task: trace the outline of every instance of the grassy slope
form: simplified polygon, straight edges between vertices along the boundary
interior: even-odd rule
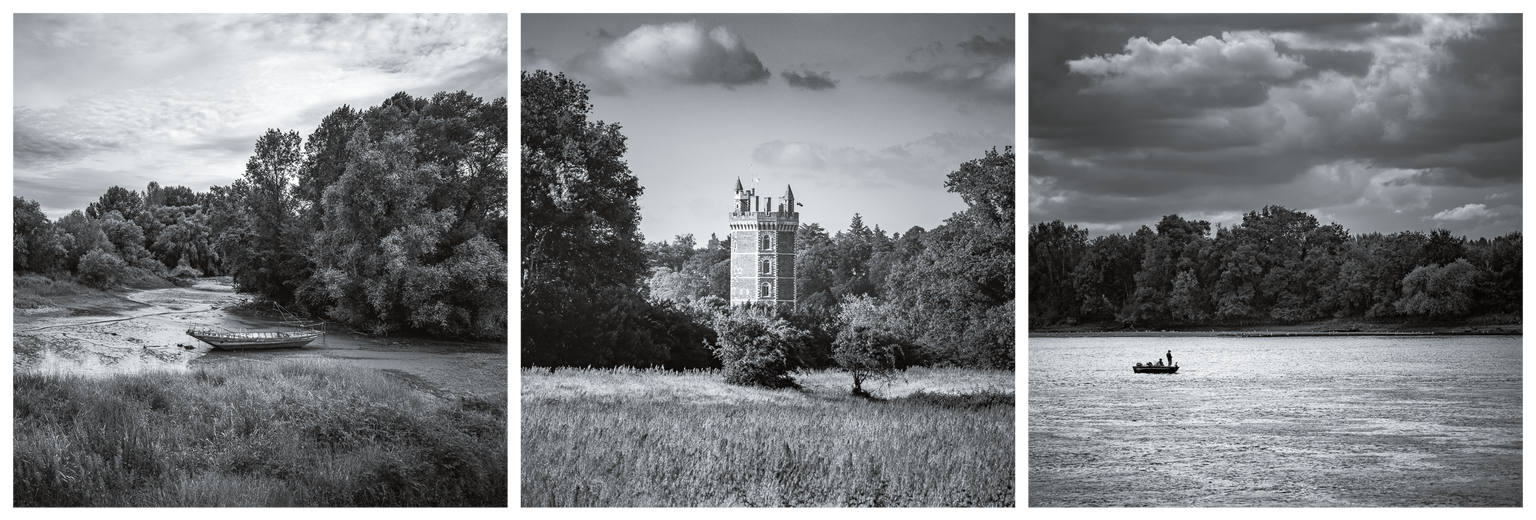
[[[425,397],[375,371],[327,363],[291,361],[272,365],[231,365],[179,373],[157,372],[101,378],[27,373],[16,374],[14,403],[15,435],[14,493],[16,506],[367,506],[432,505],[506,506],[507,481],[506,403],[467,400],[443,404]]]

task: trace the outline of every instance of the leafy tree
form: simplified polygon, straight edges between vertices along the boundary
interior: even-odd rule
[[[1474,267],[1463,258],[1442,267],[1434,264],[1418,267],[1402,279],[1403,296],[1396,304],[1399,312],[1412,315],[1426,315],[1430,317],[1463,316],[1471,311],[1473,304],[1472,297],[1478,273]]]
[[[101,219],[108,213],[112,211],[118,211],[125,220],[136,220],[145,208],[144,200],[136,191],[130,190],[117,186],[113,186],[95,202],[89,204],[85,211],[85,215],[94,219]]]
[[[415,134],[408,130],[400,133],[385,133],[378,142],[362,142],[365,132],[356,133],[347,169],[337,181],[326,188],[323,198],[324,229],[315,237],[316,264],[324,266],[316,273],[331,301],[326,313],[340,320],[383,333],[403,326],[443,333],[490,337],[505,336],[505,258],[499,245],[480,234],[454,244],[452,232],[459,216],[454,208],[437,208],[419,194],[433,192],[442,179],[440,164],[417,162]]]
[[[323,229],[325,208],[323,199],[326,189],[340,179],[352,158],[348,146],[354,133],[362,124],[362,113],[344,104],[324,117],[316,129],[305,139],[303,161],[299,171],[298,182],[293,195],[298,201],[299,211],[308,228],[314,230]]]
[[[93,249],[80,258],[78,273],[80,281],[88,286],[105,289],[114,286],[120,282],[127,274],[128,264],[116,254],[99,249]]]
[[[1198,323],[1206,320],[1209,316],[1205,309],[1205,294],[1193,270],[1187,269],[1179,272],[1169,293],[1168,304],[1170,316],[1174,321],[1186,323]]]
[[[56,269],[62,263],[66,254],[65,243],[66,236],[40,211],[40,203],[13,196],[13,270],[18,271],[48,272]]]
[[[1176,215],[1166,215],[1157,225],[1157,236],[1146,244],[1141,267],[1135,276],[1134,302],[1128,321],[1161,321],[1205,315],[1208,297],[1200,286],[1193,270],[1202,252],[1208,251],[1210,244],[1205,236],[1209,230],[1209,223],[1202,221],[1187,221]],[[1177,300],[1173,296],[1175,285],[1180,285]],[[1178,284],[1179,277],[1184,277],[1184,284]]]
[[[1437,265],[1448,265],[1458,259],[1466,257],[1465,248],[1465,239],[1461,237],[1454,237],[1447,229],[1435,229],[1430,232],[1427,240],[1423,245],[1423,258],[1425,262]]]
[[[64,255],[62,259],[62,267],[72,272],[78,272],[80,259],[92,250],[112,251],[114,247],[97,220],[89,217],[79,210],[75,210],[58,221],[57,227],[62,233],[61,241],[64,251]]]
[[[861,387],[865,379],[884,377],[894,373],[900,349],[896,336],[881,328],[861,324],[845,327],[839,332],[834,343],[835,358],[840,367],[851,375],[853,380],[852,395],[870,397],[869,392]]]
[[[1011,203],[989,202],[1005,197],[1002,194],[976,193],[971,190],[1005,190],[1011,194],[1014,180],[1014,152],[1010,146],[1001,154],[992,149],[985,157],[962,164],[961,169],[951,173],[947,188],[960,193],[972,206],[924,235],[922,252],[894,267],[887,277],[888,300],[896,309],[900,333],[913,338],[928,359],[943,360],[943,364],[1012,368],[1014,362],[1014,234]],[[1052,303],[1076,306],[1070,293],[1070,279],[1066,277],[1075,261],[1076,253],[1064,251],[1075,259],[1039,273],[1064,277],[1050,284],[1060,300]],[[1032,239],[1031,256],[1047,253]],[[1080,247],[1082,234],[1074,234]]]
[[[296,203],[291,187],[297,179],[301,158],[299,133],[269,129],[255,144],[255,154],[248,159],[244,176],[233,184],[228,191],[233,213],[217,235],[215,248],[239,290],[255,293],[284,305],[294,303],[295,289],[310,277],[314,267],[303,254],[307,248],[308,235],[296,220]]]
[[[1102,320],[1122,318],[1128,322],[1134,313],[1132,298],[1136,292],[1135,276],[1141,265],[1146,243],[1153,233],[1143,225],[1140,231],[1130,237],[1114,234],[1098,237],[1088,244],[1081,259],[1072,273],[1072,285],[1082,302],[1081,312],[1083,316]]]
[[[1030,228],[1029,237],[1030,272],[1029,277],[1030,318],[1032,322],[1044,324],[1064,318],[1075,316],[1081,305],[1078,294],[1073,291],[1071,275],[1080,262],[1086,247],[1087,230],[1072,226],[1067,226],[1058,220],[1048,223],[1040,223]]]
[[[191,206],[197,204],[196,193],[189,187],[179,186],[172,186],[164,187],[162,191],[164,195],[163,205],[171,207],[180,207]]]
[[[542,71],[522,73],[522,146],[521,153],[523,281],[524,301],[539,301],[539,291],[553,283],[589,288],[637,285],[645,266],[638,224],[640,216],[637,201],[643,190],[622,159],[626,143],[618,125],[586,121],[592,106],[587,101],[587,89],[577,82]]]
[[[852,395],[867,397],[871,395],[861,386],[866,379],[890,380],[893,375],[901,366],[904,349],[898,336],[891,328],[884,308],[872,298],[861,296],[849,296],[841,302],[838,317],[839,331],[833,344],[834,358],[840,368],[849,373],[853,380]]]
[[[99,220],[101,229],[113,246],[113,251],[124,261],[132,265],[137,265],[150,258],[150,253],[144,246],[144,235],[142,229],[135,223],[125,219],[114,209]]]

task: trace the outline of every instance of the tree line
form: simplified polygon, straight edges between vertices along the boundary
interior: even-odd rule
[[[1209,223],[1168,214],[1153,229],[1143,226],[1130,235],[1111,234],[1088,240],[1087,230],[1057,221],[1035,224],[1029,231],[1029,318],[1032,327],[1083,322],[1111,322],[1126,325],[1185,325],[1291,323],[1333,318],[1454,320],[1482,314],[1519,315],[1521,308],[1521,233],[1516,231],[1493,239],[1456,237],[1445,229],[1352,235],[1336,222],[1321,226],[1315,216],[1276,205],[1245,214],[1241,223],[1229,228],[1218,226],[1213,237]]]
[[[410,330],[469,337],[506,338],[507,194],[507,117],[505,97],[488,101],[462,91],[417,98],[401,91],[366,111],[343,105],[324,117],[306,140],[296,131],[269,130],[258,139],[240,180],[202,192],[151,182],[142,193],[115,185],[89,206],[51,223],[35,202],[15,197],[15,270],[72,279],[103,288],[147,277],[230,275],[239,291],[252,293],[295,310],[374,333]]]

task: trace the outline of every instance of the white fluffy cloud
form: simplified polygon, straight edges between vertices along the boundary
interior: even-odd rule
[[[622,93],[628,86],[639,84],[723,85],[727,87],[765,82],[772,75],[740,37],[723,26],[707,30],[692,21],[654,25],[643,25],[599,49],[576,56],[571,65],[574,70],[593,83],[589,85],[599,92]]]
[[[1485,205],[1481,204],[1468,204],[1463,206],[1438,212],[1434,215],[1426,218],[1433,220],[1446,221],[1461,221],[1488,217],[1494,214],[1487,210]]]
[[[1294,57],[1278,55],[1273,41],[1263,35],[1250,32],[1224,32],[1221,38],[1210,36],[1203,37],[1188,45],[1177,38],[1170,38],[1161,43],[1155,43],[1144,37],[1133,37],[1125,44],[1125,54],[1087,57],[1066,62],[1071,72],[1095,78],[1097,82],[1089,91],[1111,91],[1153,88],[1232,85],[1251,78],[1286,78],[1307,67]]]

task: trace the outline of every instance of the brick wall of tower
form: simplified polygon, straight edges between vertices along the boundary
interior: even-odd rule
[[[756,291],[755,280],[757,276],[758,253],[757,251],[759,235],[755,229],[738,229],[749,220],[733,215],[731,220],[733,227],[731,234],[731,259],[730,272],[731,276],[730,297],[732,304],[756,300]]]
[[[796,301],[795,286],[795,252],[794,247],[795,231],[775,231],[777,237],[776,246],[776,268],[774,274],[779,280],[776,287],[778,300]]]
[[[793,305],[795,298],[794,231],[798,226],[798,212],[736,212],[730,214],[731,232],[731,304],[737,305],[749,302],[773,301],[783,305]],[[765,235],[770,237],[769,249],[764,250],[761,241]],[[769,284],[769,296],[763,296],[763,283]]]

